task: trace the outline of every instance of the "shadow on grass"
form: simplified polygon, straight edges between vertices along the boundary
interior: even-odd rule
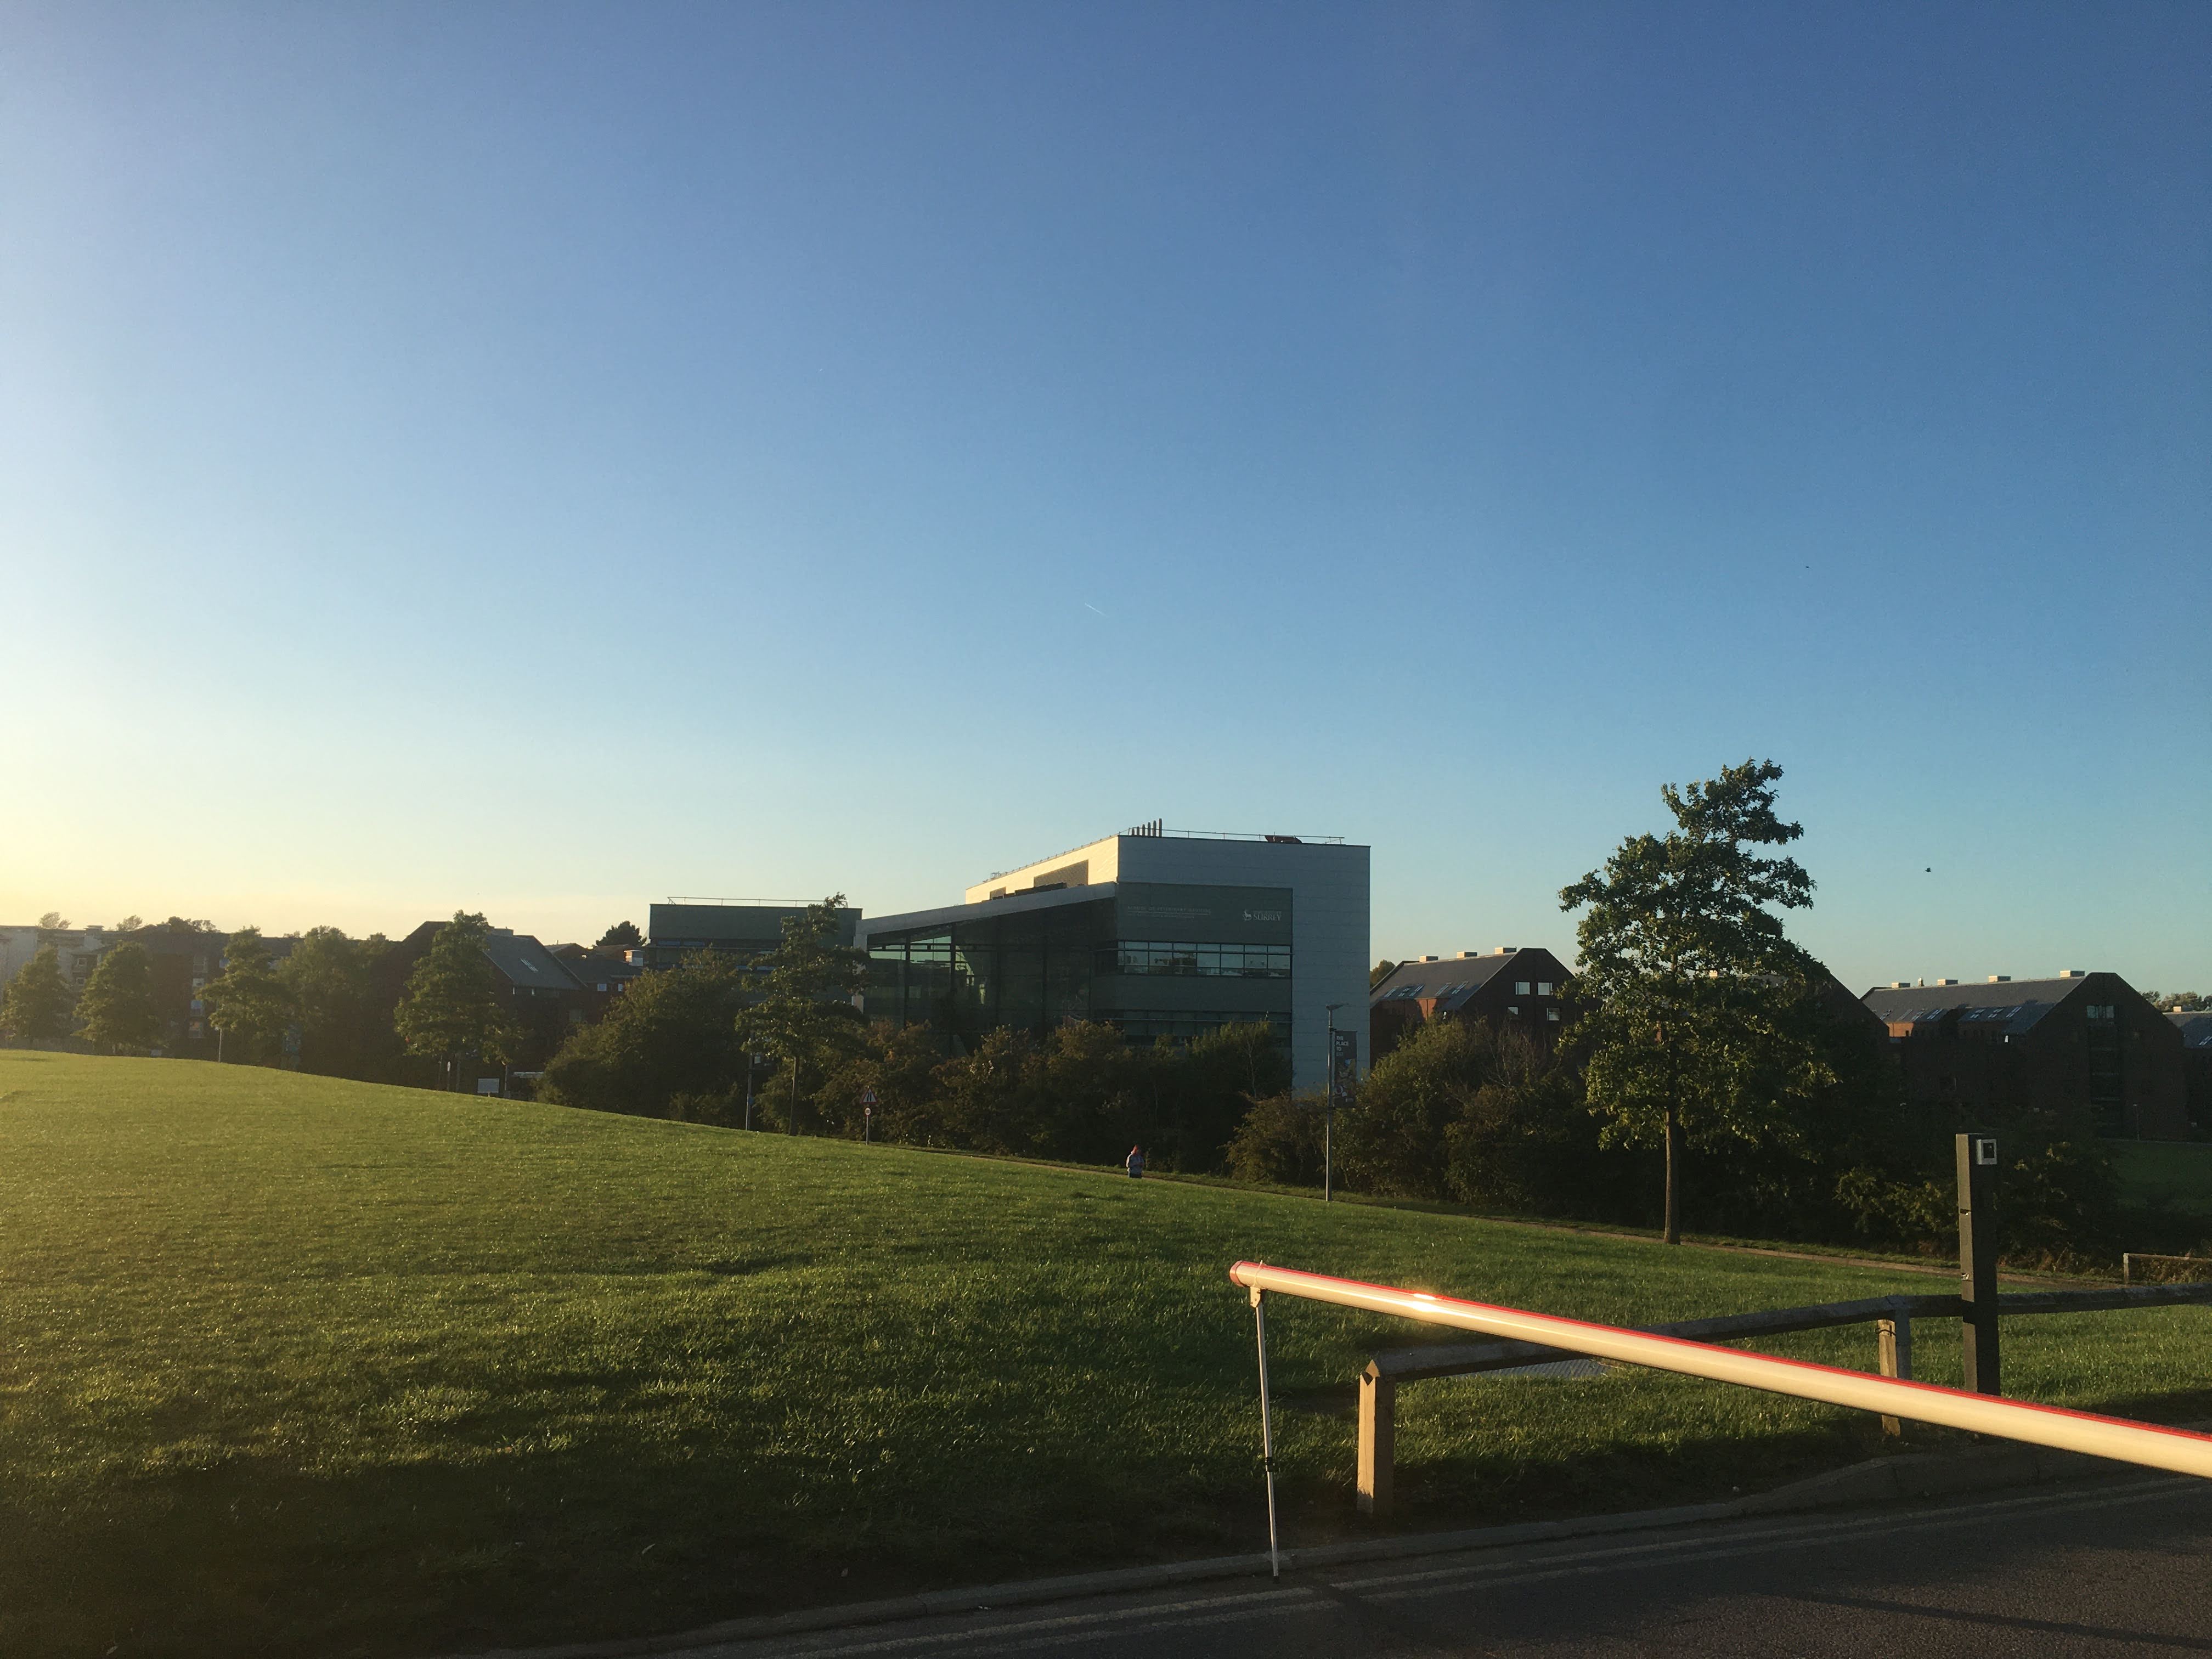
[[[940,1469],[929,1480],[825,1494],[794,1479],[764,1491],[757,1462],[611,1438],[600,1445],[453,1467],[384,1468],[327,1479],[273,1475],[247,1462],[118,1484],[95,1502],[55,1514],[0,1514],[0,1651],[62,1656],[418,1656],[667,1632],[748,1614],[1054,1572],[1256,1549],[1265,1539],[1260,1477],[1194,1481],[1191,1474],[1041,1459],[1018,1480],[1009,1458],[988,1459],[956,1491]],[[1651,1508],[1761,1491],[1894,1449],[1871,1419],[1848,1419],[1753,1440],[1714,1433],[1547,1458],[1479,1449],[1400,1465],[1398,1516],[1381,1527],[1353,1511],[1347,1468],[1285,1482],[1285,1541],[1295,1547],[1363,1536]],[[2120,1401],[2113,1412],[2165,1421],[2212,1415],[2212,1389]]]

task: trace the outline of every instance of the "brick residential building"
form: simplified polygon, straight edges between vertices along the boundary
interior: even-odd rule
[[[2166,1017],[2180,1033],[2183,1040],[2185,1092],[2192,1133],[2197,1139],[2212,1139],[2212,1011],[2170,1011]]]
[[[1449,958],[1429,956],[1401,962],[1369,994],[1370,1052],[1376,1062],[1405,1040],[1414,1028],[1431,1018],[1478,1019],[1523,1030],[1546,1047],[1571,1012],[1570,994],[1572,975],[1552,952],[1539,947],[1502,946],[1487,954],[1466,951]]]
[[[1996,975],[1979,983],[1897,981],[1867,992],[1863,1002],[1887,1024],[1909,1097],[1916,1103],[2000,1116],[2034,1111],[2086,1118],[2101,1137],[2182,1140],[2189,1136],[2181,1032],[2118,975],[2070,969],[2053,978],[2017,981]]]

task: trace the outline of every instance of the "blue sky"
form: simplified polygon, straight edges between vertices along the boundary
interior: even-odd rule
[[[848,895],[875,913],[947,902],[969,881],[1127,824],[1338,834],[1373,845],[1377,954],[1572,941],[1555,892],[1661,815],[1658,785],[1771,755],[1820,893],[1796,932],[1851,981],[2093,968],[2212,989],[2212,12],[2201,5],[2039,6],[15,6],[0,26],[0,594],[12,672],[0,911],[398,929],[464,905],[551,938],[585,935],[668,894]]]

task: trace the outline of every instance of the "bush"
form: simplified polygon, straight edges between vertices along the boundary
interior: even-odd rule
[[[1478,1099],[1486,1091],[1524,1089],[1545,1070],[1542,1053],[1521,1032],[1499,1030],[1485,1021],[1428,1020],[1374,1068],[1360,1091],[1357,1109],[1339,1115],[1338,1154],[1348,1186],[1376,1194],[1435,1199],[1447,1196],[1451,1132],[1461,1127],[1468,1157],[1479,1160],[1480,1129],[1467,1129],[1471,1115],[1496,1116],[1504,1097],[1496,1096],[1479,1109]]]
[[[561,1104],[650,1116],[670,1116],[680,1098],[687,1112],[701,1112],[703,1102],[726,1099],[735,1087],[741,1104],[745,1057],[733,1025],[745,988],[743,969],[726,957],[702,951],[685,958],[673,969],[641,975],[614,1002],[602,1022],[574,1030],[547,1065],[538,1091],[539,1099]]]
[[[1321,1186],[1323,1177],[1324,1097],[1318,1093],[1297,1096],[1281,1092],[1251,1103],[1224,1150],[1229,1171],[1237,1181],[1279,1186]]]

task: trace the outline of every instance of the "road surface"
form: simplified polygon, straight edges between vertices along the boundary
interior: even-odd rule
[[[1259,1579],[690,1649],[685,1658],[942,1659],[945,1656],[1079,1655],[1082,1659],[1339,1659],[1339,1656],[1506,1656],[1516,1659],[1632,1659],[1637,1656],[1730,1656],[1732,1659],[1942,1659],[2003,1655],[2050,1659],[2212,1654],[2212,1483],[2167,1476],[2027,1496],[1730,1523],[1286,1574],[1279,1587]]]

